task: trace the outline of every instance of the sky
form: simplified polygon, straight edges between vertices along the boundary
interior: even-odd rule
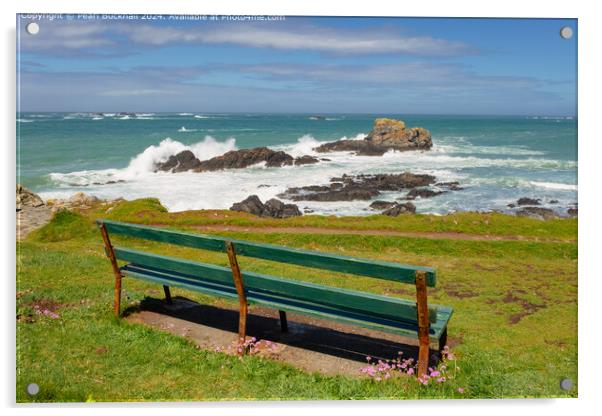
[[[577,23],[576,19],[470,19],[414,18],[288,17],[265,20],[253,20],[222,16],[211,19],[182,20],[180,16],[165,16],[150,20],[137,16],[128,19],[98,15],[92,18],[73,15],[52,19],[20,14],[17,18],[17,108],[21,111],[152,112],[236,112],[436,114],[513,115],[576,115]],[[571,39],[562,39],[559,29],[570,26],[574,34]],[[35,21],[40,31],[34,35],[27,33],[26,25]]]

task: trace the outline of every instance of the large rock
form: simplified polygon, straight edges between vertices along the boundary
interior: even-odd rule
[[[257,195],[252,195],[242,201],[234,204],[229,209],[233,211],[246,212],[255,215],[264,217],[285,218],[302,215],[297,205],[291,204],[286,204],[276,199],[270,199],[264,205]]]
[[[316,185],[301,187],[289,188],[283,193],[279,195],[279,197],[296,201],[337,201],[370,200],[377,196],[383,191],[399,191],[432,184],[435,182],[435,177],[430,175],[413,174],[409,172],[405,172],[400,174],[386,174],[364,175],[353,176],[345,175],[340,178],[332,178],[330,185]]]
[[[241,202],[235,203],[230,207],[230,210],[235,211],[242,212],[246,212],[255,215],[259,216],[263,213],[264,209],[264,205],[261,201],[257,195],[251,195]]]
[[[527,206],[527,207],[522,208],[516,212],[517,217],[518,216],[528,217],[532,218],[546,220],[556,218],[559,216],[551,209],[547,208]]]
[[[406,151],[411,150],[429,150],[432,146],[431,132],[421,127],[406,128],[404,121],[382,118],[375,120],[373,128],[363,140],[341,140],[324,144],[314,149],[319,152],[342,151],[352,151],[359,155],[372,156],[379,156],[390,150]]]
[[[382,215],[393,216],[397,216],[401,214],[412,214],[416,212],[416,207],[410,202],[406,202],[408,203],[400,204],[398,203],[382,212]]]
[[[536,199],[527,197],[523,197],[517,200],[517,205],[519,206],[530,205],[532,206],[541,205],[540,201],[542,201],[540,199]]]
[[[261,216],[267,216],[275,218],[287,218],[295,216],[300,216],[302,215],[297,205],[293,204],[286,204],[281,201],[274,198],[267,201],[264,205],[264,210]]]
[[[191,150],[186,150],[174,155],[170,156],[166,162],[158,164],[155,169],[158,171],[182,172],[192,170],[198,168],[201,162],[194,154]]]
[[[44,201],[35,193],[19,184],[17,184],[16,189],[16,207],[17,211],[21,210],[25,206],[35,207],[39,207],[44,205]]]

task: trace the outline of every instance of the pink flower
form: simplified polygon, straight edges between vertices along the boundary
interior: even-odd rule
[[[413,375],[414,374],[414,370],[413,368],[409,368],[407,371],[408,376],[409,375]]]
[[[457,389],[458,393],[463,394],[465,392],[464,388],[460,387]]]
[[[371,361],[372,358],[370,356],[366,356],[366,360],[369,361]]]
[[[440,376],[441,373],[439,371],[435,370],[432,370],[430,376],[432,377],[436,377]]]

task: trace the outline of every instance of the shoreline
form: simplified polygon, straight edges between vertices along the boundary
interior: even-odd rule
[[[321,234],[345,234],[363,236],[415,237],[420,238],[462,240],[562,242],[576,240],[576,230],[573,236],[537,235],[526,238],[521,228],[528,226],[538,228],[537,224],[552,222],[578,220],[578,216],[540,216],[532,217],[496,211],[462,211],[444,214],[404,213],[397,216],[388,216],[378,212],[365,216],[329,216],[317,214],[307,214],[286,218],[278,218],[254,215],[249,213],[223,209],[193,210],[170,212],[155,198],[104,200],[80,193],[67,200],[49,200],[37,206],[23,206],[17,212],[17,241],[23,240],[30,233],[49,223],[57,212],[66,210],[93,217],[110,217],[115,215],[127,221],[159,226],[175,224],[203,232],[251,232]]]

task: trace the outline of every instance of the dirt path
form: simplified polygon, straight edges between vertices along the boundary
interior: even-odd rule
[[[200,225],[191,227],[202,232],[242,232],[265,233],[280,233],[299,234],[303,233],[316,234],[361,235],[410,237],[434,239],[469,240],[470,241],[524,241],[549,243],[568,242],[575,242],[571,240],[567,240],[551,238],[516,236],[501,236],[489,235],[469,234],[453,232],[424,232],[380,230],[329,229],[331,228],[309,227],[256,227],[229,225]]]
[[[16,212],[16,233],[17,241],[21,241],[31,232],[36,229],[41,227],[50,221],[53,215],[50,207],[44,205],[39,207],[23,206],[21,210]]]

